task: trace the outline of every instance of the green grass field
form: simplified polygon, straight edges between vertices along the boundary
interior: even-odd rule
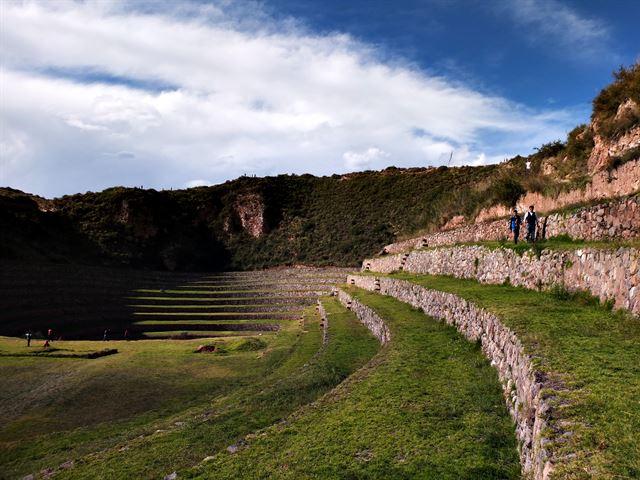
[[[451,327],[427,318],[420,312],[393,299],[350,288],[349,292],[375,309],[387,321],[393,338],[365,368],[359,371],[329,394],[297,412],[284,422],[260,431],[246,440],[237,453],[219,452],[208,461],[188,472],[179,472],[180,478],[215,478],[368,479],[422,478],[427,479],[504,479],[521,477],[513,425],[504,403],[496,372],[491,368],[476,344],[469,343]],[[339,317],[353,315],[334,305],[330,311],[330,325]]]
[[[557,475],[561,478],[597,478],[601,479],[640,478],[640,322],[628,314],[609,311],[588,295],[577,294],[560,296],[547,292],[537,292],[505,285],[484,285],[472,280],[463,280],[450,277],[416,275],[402,272],[389,276],[402,279],[433,289],[453,293],[497,314],[504,324],[516,333],[540,370],[559,378],[569,389],[559,393],[558,415],[575,425],[572,429],[575,433],[561,445],[551,446],[561,453],[578,452],[577,456],[565,465],[558,468]]]
[[[312,307],[307,311],[304,322],[291,322],[276,334],[266,333],[259,337],[267,347],[243,352],[239,346],[247,337],[231,337],[189,341],[154,340],[130,342],[54,342],[54,347],[72,350],[94,349],[112,345],[119,349],[118,354],[96,360],[0,357],[0,370],[5,388],[0,393],[0,478],[10,478],[54,468],[59,478],[161,478],[174,470],[187,468],[258,429],[271,425],[329,390],[366,362],[377,350],[378,344],[353,317],[334,322],[330,326],[331,342],[322,349],[319,317]],[[24,341],[2,337],[0,351],[17,353],[25,350]],[[221,353],[195,354],[194,349],[201,343],[213,343],[223,348]]]

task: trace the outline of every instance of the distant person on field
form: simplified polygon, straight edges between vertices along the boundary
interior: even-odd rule
[[[47,339],[50,340],[51,340],[52,335],[53,331],[51,328],[49,328],[47,334]]]
[[[30,347],[32,337],[32,333],[31,332],[27,332],[26,334],[27,346]]]
[[[518,213],[517,208],[513,208],[513,214],[510,219],[509,224],[510,231],[512,232],[515,244],[517,244],[519,236],[521,224],[522,224],[522,220]]]
[[[105,329],[103,335],[103,341],[107,341],[109,330],[107,329]]]
[[[128,340],[129,334],[128,329],[125,329],[124,334],[124,339],[127,340]]]
[[[534,206],[531,205],[524,219],[527,226],[527,233],[526,240],[532,242],[536,240],[536,227],[538,219],[536,214],[534,210]]]

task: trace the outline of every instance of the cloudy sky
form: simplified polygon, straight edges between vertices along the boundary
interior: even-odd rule
[[[638,0],[595,1],[537,0],[368,0],[364,1],[264,0],[161,1],[157,0],[20,1],[0,0],[0,184],[50,197],[119,185],[160,188],[179,188],[217,183],[246,174],[312,173],[320,175],[359,170],[448,164],[484,164],[527,153],[544,142],[563,138],[574,125],[588,121],[591,98],[611,80],[611,72],[620,65],[630,65],[640,58],[640,35],[637,30],[640,7]]]

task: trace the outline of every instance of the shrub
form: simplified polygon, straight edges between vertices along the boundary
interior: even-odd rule
[[[556,299],[565,301],[570,299],[572,295],[571,294],[564,284],[553,284],[549,289],[549,293]]]
[[[495,182],[488,190],[490,197],[495,200],[495,203],[498,203],[508,207],[515,205],[519,197],[526,193],[525,189],[520,182],[513,178],[509,177],[502,177]]]
[[[640,119],[636,115],[615,119],[619,106],[629,98],[640,104],[640,63],[638,63],[628,68],[621,67],[617,72],[614,72],[614,82],[602,90],[593,102],[593,109],[592,120],[600,122],[601,132],[604,136],[610,137],[619,134],[634,125],[639,123]]]
[[[535,156],[541,159],[544,158],[554,157],[565,149],[565,145],[561,140],[557,140],[544,144],[540,148],[535,148],[536,152]]]
[[[640,159],[640,147],[635,147],[635,148],[628,150],[621,156],[612,157],[608,160],[606,168],[610,172],[618,168],[627,162]]]

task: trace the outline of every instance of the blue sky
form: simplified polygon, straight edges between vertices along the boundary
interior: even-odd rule
[[[245,174],[311,173],[321,175],[357,170],[444,164],[453,153],[453,164],[486,164],[529,152],[544,142],[563,138],[574,125],[588,121],[592,99],[611,79],[612,70],[640,59],[640,37],[636,24],[640,14],[640,2],[634,0],[596,1],[529,0],[458,1],[454,0],[350,1],[269,0],[260,2],[230,0],[169,2],[157,0],[10,1],[0,3],[0,183],[50,197],[118,185],[177,188],[218,183]]]
[[[295,18],[317,31],[326,32],[339,31],[346,32],[363,41],[378,46],[392,58],[403,58],[430,72],[472,85],[476,88],[533,106],[555,104],[571,108],[581,105],[589,107],[592,99],[611,79],[611,72],[621,65],[629,65],[638,60],[640,53],[640,35],[638,25],[640,2],[620,0],[544,1],[405,0],[398,2],[379,0],[343,2],[339,1],[271,0],[266,3],[275,16]],[[532,17],[524,7],[537,11],[539,18]],[[560,22],[554,30],[548,27],[555,22]],[[516,13],[519,9],[523,15],[522,19]]]

